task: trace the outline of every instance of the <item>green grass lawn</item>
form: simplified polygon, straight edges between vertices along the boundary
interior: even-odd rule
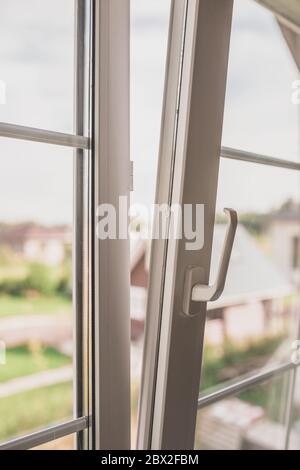
[[[65,298],[57,296],[49,297],[41,296],[34,298],[17,297],[9,296],[0,296],[0,318],[11,316],[21,315],[42,314],[48,314],[53,313],[62,312],[71,313],[71,301]]]
[[[5,398],[0,400],[0,441],[4,441],[20,435],[32,432],[39,428],[42,428],[47,426],[64,420],[72,416],[72,383],[65,383],[22,393]]]
[[[263,363],[266,363],[272,356],[284,340],[284,336],[271,337],[273,338],[265,338],[249,345],[244,350],[231,344],[228,343],[222,355],[218,357],[215,354],[214,348],[210,346],[206,346],[204,352],[204,357],[201,382],[201,391],[220,385],[228,380],[233,379],[249,372],[249,363],[251,370],[260,369]],[[224,377],[224,373],[227,369],[232,375],[232,377]]]
[[[27,376],[36,373],[46,370],[59,368],[72,363],[71,358],[52,348],[36,348],[36,350],[32,351],[27,346],[23,346],[7,350],[6,355],[6,365],[0,365],[0,383],[6,382],[15,378]]]

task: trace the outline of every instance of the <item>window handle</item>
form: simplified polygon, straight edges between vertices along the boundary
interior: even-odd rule
[[[185,275],[183,302],[183,312],[189,316],[197,314],[199,311],[199,302],[205,302],[217,300],[223,292],[225,284],[235,236],[238,221],[237,212],[232,209],[225,208],[224,211],[229,217],[229,222],[218,272],[216,282],[212,285],[207,285],[203,284],[204,271],[203,268],[195,266],[188,266]]]

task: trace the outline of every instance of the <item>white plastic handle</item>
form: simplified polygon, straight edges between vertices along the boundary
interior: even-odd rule
[[[194,314],[191,302],[205,302],[217,300],[223,292],[225,284],[235,236],[238,220],[237,213],[234,209],[225,208],[224,211],[229,217],[229,222],[222,254],[216,281],[213,285],[204,285],[199,282],[202,277],[203,279],[203,269],[195,266],[190,266],[186,269],[183,301],[183,310],[185,314],[190,315],[194,315]]]

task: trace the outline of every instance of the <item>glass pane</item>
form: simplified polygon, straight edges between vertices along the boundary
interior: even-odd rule
[[[297,335],[300,307],[299,285],[300,275],[300,263],[295,258],[295,240],[300,238],[300,194],[299,173],[291,171],[222,159],[221,163],[211,269],[211,283],[215,279],[226,231],[226,220],[222,211],[222,207],[233,207],[238,211],[239,221],[224,292],[218,300],[208,304],[208,308],[205,336],[204,361],[202,371],[201,389],[205,390],[233,379],[237,380],[243,375],[271,364],[289,361],[292,353],[292,343]]]
[[[132,0],[131,5],[131,137],[131,158],[134,162],[134,188],[131,198],[132,204],[143,204],[148,211],[154,202],[160,133],[160,128],[164,85],[170,8],[170,0]],[[148,227],[151,222],[144,213],[140,213],[132,224],[131,261],[131,314],[132,338],[131,347],[132,419],[132,445],[134,449],[136,438],[137,407],[140,386],[143,343],[143,337],[146,309],[148,278],[150,242],[136,236],[140,226]]]
[[[69,435],[64,437],[47,443],[37,447],[36,447],[31,450],[44,450],[48,451],[53,450],[58,451],[66,450],[64,451],[71,450],[76,450],[76,435],[72,434],[74,435]]]
[[[74,54],[74,0],[0,0],[0,86],[2,90],[0,102],[0,121],[64,132],[73,132],[73,96]]]
[[[73,154],[72,150],[53,146],[1,139],[0,144],[0,229],[0,336],[2,348],[0,371],[0,441],[4,441],[63,420],[72,416],[72,351],[72,315],[71,311],[72,283],[71,269]]]
[[[284,449],[286,433],[286,404],[288,381],[288,373],[267,382],[248,389],[236,395],[219,401],[198,411],[195,440],[195,449],[214,450],[280,450]]]
[[[251,0],[235,0],[229,64],[226,101],[222,145],[292,160],[299,160],[298,119],[298,105],[293,103],[292,97],[295,92],[293,84],[298,78],[297,68],[283,37],[274,15]]]

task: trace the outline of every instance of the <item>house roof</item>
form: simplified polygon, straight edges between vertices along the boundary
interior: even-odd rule
[[[208,308],[214,308],[257,300],[264,300],[281,297],[289,294],[292,290],[292,286],[288,279],[281,270],[270,257],[268,257],[255,240],[243,226],[239,225],[237,229],[235,240],[225,286],[224,291],[220,299],[209,305]],[[213,282],[216,276],[219,263],[219,257],[222,251],[226,230],[226,226],[222,224],[216,224],[214,232],[214,236],[211,269],[211,282]]]
[[[298,204],[292,201],[287,201],[279,210],[272,214],[271,219],[273,221],[297,221],[299,224],[300,216],[300,206],[299,202]]]

